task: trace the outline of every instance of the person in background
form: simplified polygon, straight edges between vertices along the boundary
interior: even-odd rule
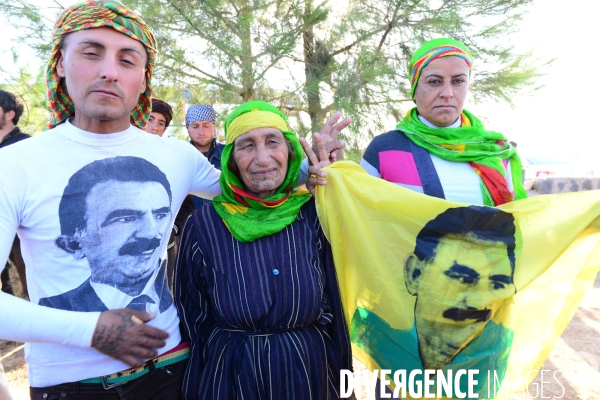
[[[11,93],[0,89],[0,149],[16,143],[25,139],[30,138],[30,135],[21,132],[17,125],[24,110],[24,105]],[[15,267],[19,276],[23,290],[24,296],[28,294],[27,289],[25,269],[25,265],[21,253],[19,237],[15,236],[11,250],[9,255],[9,259]],[[8,261],[0,275],[2,291],[9,294],[15,294],[10,280],[9,272],[10,264]]]
[[[479,205],[495,206],[528,197],[522,185],[522,171],[520,159],[515,149],[503,134],[487,130],[476,116],[463,108],[470,87],[473,58],[469,49],[461,42],[448,38],[440,38],[425,42],[410,59],[409,76],[412,98],[416,104],[394,130],[377,136],[368,146],[361,161],[361,166],[371,175],[427,195],[458,202]]]
[[[215,168],[221,170],[221,159],[223,150],[225,145],[216,141],[216,113],[212,105],[202,104],[190,106],[187,111],[185,120],[191,144],[206,157]],[[192,196],[194,201],[195,208],[197,209],[210,202],[196,196]]]
[[[167,103],[161,100],[156,98],[152,98],[152,107],[151,111],[146,128],[146,132],[154,134],[162,137],[173,118],[173,110],[171,106]]]
[[[182,204],[175,219],[167,248],[167,277],[170,290],[173,291],[173,280],[177,249],[179,235],[188,217],[194,209],[193,195],[188,195]],[[162,137],[173,119],[173,109],[169,104],[159,99],[152,98],[152,108],[146,128],[146,132]]]

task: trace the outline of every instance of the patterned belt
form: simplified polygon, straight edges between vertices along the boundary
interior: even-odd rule
[[[87,379],[79,382],[83,384],[102,384],[104,389],[108,390],[109,389],[129,382],[159,368],[170,365],[189,358],[190,348],[190,343],[182,343],[171,350],[153,359],[147,361],[145,366],[134,369],[124,370],[110,375]]]

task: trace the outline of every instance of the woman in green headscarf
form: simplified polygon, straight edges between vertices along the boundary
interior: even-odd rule
[[[442,38],[429,41],[417,50],[410,61],[409,76],[412,97],[416,104],[398,125],[396,130],[379,135],[370,143],[360,164],[372,175],[429,195],[466,203],[495,206],[527,197],[521,181],[522,171],[519,157],[504,135],[486,129],[478,118],[463,108],[469,88],[473,62],[472,52],[462,43],[453,39]]]
[[[480,120],[464,108],[472,73],[473,58],[469,49],[461,42],[446,37],[425,42],[414,54],[410,61],[409,76],[412,98],[416,104],[394,130],[377,136],[368,146],[361,161],[361,166],[372,175],[424,194],[458,202],[481,205],[496,206],[527,197],[522,184],[522,173],[520,160],[516,150],[502,134],[485,129]],[[379,397],[379,382],[376,392]]]
[[[192,341],[191,356],[183,388],[184,397],[198,399],[338,399],[340,369],[351,369],[351,354],[330,247],[321,229],[313,200],[307,191],[292,189],[298,179],[303,152],[297,136],[289,130],[285,116],[275,107],[263,101],[251,101],[236,108],[225,121],[226,145],[222,155],[221,195],[208,205],[196,211],[188,221],[182,235],[175,282],[175,301],[183,323]]]

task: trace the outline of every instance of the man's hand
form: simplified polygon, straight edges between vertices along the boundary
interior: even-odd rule
[[[316,185],[324,185],[328,183],[324,178],[328,175],[321,168],[331,165],[330,156],[326,149],[320,134],[316,133],[314,135],[314,142],[317,148],[318,157],[308,144],[305,138],[300,138],[301,144],[308,158],[311,165],[308,171],[310,176],[306,184],[307,188],[315,197],[316,193],[315,189]]]
[[[329,156],[329,161],[332,163],[338,160],[341,156],[345,142],[340,140],[336,140],[336,138],[340,132],[344,129],[353,121],[348,117],[337,123],[341,116],[341,112],[335,112],[328,120],[319,132],[320,135],[325,146],[326,151]],[[316,141],[313,144],[312,149],[314,154],[318,154],[319,150]],[[311,163],[310,157],[308,162]]]
[[[135,368],[143,366],[146,360],[154,357],[158,354],[155,349],[163,347],[167,343],[163,340],[169,337],[168,333],[145,324],[155,317],[144,311],[129,309],[117,309],[101,312],[92,341],[92,346],[101,352],[120,360]]]

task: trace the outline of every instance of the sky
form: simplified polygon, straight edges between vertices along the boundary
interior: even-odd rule
[[[536,56],[546,59],[556,58],[541,81],[545,86],[531,95],[520,95],[514,99],[514,108],[503,105],[481,107],[480,113],[485,113],[488,128],[504,133],[510,140],[516,141],[521,155],[561,154],[600,161],[598,154],[600,147],[600,125],[595,122],[594,115],[600,116],[599,100],[600,82],[596,75],[592,44],[600,34],[597,17],[600,13],[600,0],[537,0],[522,23],[516,46],[525,50],[533,48]]]
[[[600,0],[535,0],[528,14],[521,23],[519,34],[513,38],[515,47],[521,51],[534,50],[534,54],[542,60],[556,59],[546,70],[547,74],[538,82],[545,86],[531,94],[523,93],[513,99],[513,108],[504,103],[484,104],[467,103],[466,108],[478,115],[485,123],[487,128],[502,133],[510,139],[517,142],[520,154],[526,157],[547,154],[556,154],[600,161],[597,153],[600,148],[600,125],[595,122],[594,115],[600,115],[598,96],[600,89],[600,79],[596,78],[595,64],[591,42],[600,35],[597,18],[600,13]],[[10,48],[16,45],[17,30],[2,20],[0,24],[4,39],[0,43],[0,57],[7,55]],[[20,65],[30,63],[33,69],[38,62],[33,53],[21,47]],[[34,0],[40,5],[53,6],[55,0]],[[72,4],[78,0],[57,0],[63,7]],[[475,78],[477,65],[475,60]]]

